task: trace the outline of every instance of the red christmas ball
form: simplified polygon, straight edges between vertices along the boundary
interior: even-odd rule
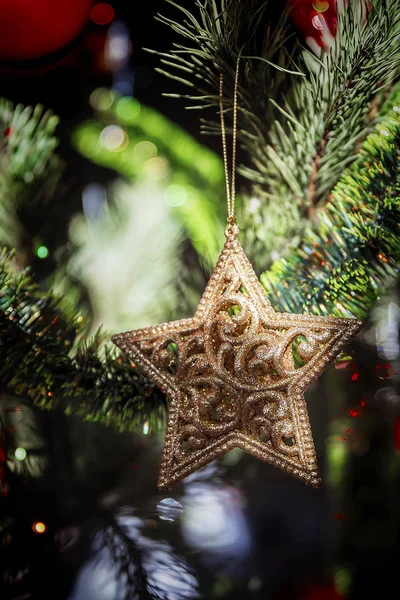
[[[291,5],[291,16],[294,23],[304,37],[306,42],[311,46],[314,51],[317,47],[326,49],[332,44],[336,31],[337,23],[336,4],[335,0],[292,0]]]
[[[26,60],[39,58],[56,51],[73,41],[82,30],[87,22],[93,0],[0,0],[0,60]]]

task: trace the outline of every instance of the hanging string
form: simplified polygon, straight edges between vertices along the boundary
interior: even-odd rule
[[[220,73],[219,106],[220,110],[221,130],[225,176],[228,214],[228,222],[233,222],[236,220],[235,213],[235,185],[237,132],[237,101],[238,79],[240,57],[238,57],[236,64],[233,99],[233,118],[232,153],[231,176],[231,184],[229,181],[229,172],[225,124],[223,106],[223,73]]]

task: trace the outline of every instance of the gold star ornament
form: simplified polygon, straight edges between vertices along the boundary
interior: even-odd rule
[[[328,364],[357,333],[363,324],[360,320],[275,312],[238,241],[238,229],[235,224],[227,227],[227,239],[216,266],[193,318],[115,335],[112,340],[152,380],[170,397],[169,414],[158,484],[159,488],[167,488],[234,448],[238,447],[316,488],[320,482],[316,457],[304,395],[305,390],[316,380]]]

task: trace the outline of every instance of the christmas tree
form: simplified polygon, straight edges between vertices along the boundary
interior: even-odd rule
[[[202,558],[194,560],[174,557],[168,544],[139,533],[153,518],[148,505],[140,518],[103,495],[100,504],[101,519],[86,530],[102,532],[92,545],[108,549],[102,560],[113,563],[115,581],[125,588],[122,596],[112,588],[106,598],[196,598],[199,588],[209,598],[361,598],[364,590],[381,589],[376,581],[366,578],[376,554],[368,554],[369,548],[382,548],[377,577],[393,559],[398,524],[399,438],[397,299],[400,220],[399,197],[400,99],[400,4],[398,0],[351,0],[347,2],[294,0],[278,6],[263,0],[207,0],[190,4],[168,0],[156,18],[169,33],[170,51],[160,51],[155,41],[146,51],[157,62],[167,97],[191,110],[191,118],[205,136],[204,143],[122,88],[95,85],[90,96],[90,115],[68,131],[70,145],[90,164],[113,173],[110,185],[85,185],[81,209],[69,219],[67,241],[56,246],[49,231],[56,226],[55,202],[68,194],[68,166],[57,151],[59,119],[40,105],[33,108],[1,99],[0,236],[3,248],[0,260],[0,387],[2,398],[0,441],[0,483],[5,503],[20,496],[35,470],[41,477],[58,452],[54,433],[46,449],[40,448],[43,438],[17,439],[19,419],[36,431],[43,416],[59,427],[60,441],[69,421],[95,448],[97,429],[83,429],[93,423],[120,437],[124,451],[135,433],[159,450],[166,421],[168,398],[136,365],[111,344],[111,334],[192,316],[222,245],[226,208],[223,159],[207,140],[220,140],[219,85],[223,75],[223,108],[229,134],[233,129],[235,69],[239,57],[238,108],[238,215],[242,245],[275,311],[364,319],[365,332],[340,356],[308,398],[318,454],[322,455],[324,492],[329,491],[327,503],[310,500],[312,491],[300,491],[281,474],[272,474],[267,482],[285,491],[289,508],[278,510],[279,495],[270,496],[269,514],[283,523],[279,536],[268,530],[252,535],[234,506],[240,480],[251,512],[258,513],[254,481],[268,470],[236,451],[186,482],[178,499],[158,497],[158,514],[166,522],[179,520],[184,505],[184,542]],[[310,527],[312,509],[330,513],[328,557],[308,557],[301,577],[295,564],[304,548],[290,534],[290,493],[305,504],[304,527]],[[34,502],[35,528],[57,522],[59,549],[69,545],[75,508],[57,498],[54,516],[51,495],[41,513]],[[231,502],[232,516],[209,533],[217,539],[225,526],[232,531],[232,542],[218,545],[195,529],[207,511],[205,497],[216,512]],[[283,574],[264,569],[271,548],[264,541],[263,534],[294,548],[279,564]],[[100,597],[80,572],[81,597]],[[3,524],[5,535],[21,521],[18,507]],[[67,483],[76,477],[74,469],[61,475]],[[131,461],[144,452],[128,450]],[[44,491],[35,483],[35,500]],[[322,529],[321,513],[313,524]],[[9,585],[16,584],[8,569]],[[83,468],[77,479],[83,486]],[[251,544],[258,552],[252,559]]]

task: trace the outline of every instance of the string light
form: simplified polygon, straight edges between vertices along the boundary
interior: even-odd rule
[[[104,128],[100,135],[100,140],[103,146],[109,150],[115,152],[119,152],[125,149],[129,142],[129,138],[127,134],[123,129],[115,125],[111,125]]]
[[[42,245],[37,248],[36,253],[37,257],[41,259],[45,259],[48,257],[49,253],[49,251],[47,247],[43,245]]]
[[[42,534],[46,532],[47,528],[45,524],[46,523],[40,522],[42,521],[37,521],[32,524],[32,529],[35,533],[40,534]]]
[[[16,460],[21,461],[25,459],[26,457],[26,451],[24,448],[20,447],[17,447],[14,454]]]

